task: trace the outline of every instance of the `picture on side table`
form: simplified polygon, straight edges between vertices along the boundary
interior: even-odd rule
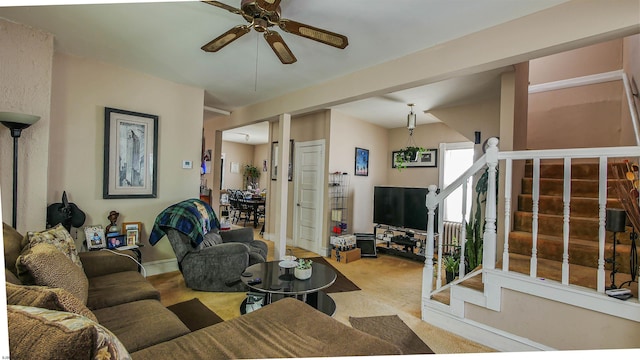
[[[126,240],[127,246],[137,245],[139,243],[139,239],[142,228],[142,222],[123,222],[122,227],[122,233],[126,235]]]
[[[89,250],[96,249],[101,249],[106,247],[106,244],[104,228],[100,225],[95,225],[91,226],[88,226],[84,228],[85,235],[87,247]]]

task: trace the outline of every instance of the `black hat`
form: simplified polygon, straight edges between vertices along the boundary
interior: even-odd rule
[[[78,208],[75,203],[69,203],[67,199],[66,192],[63,192],[62,203],[56,203],[52,204],[47,207],[47,223],[49,227],[54,226],[60,223],[69,231],[72,226],[77,228],[82,226],[86,219],[85,213]]]

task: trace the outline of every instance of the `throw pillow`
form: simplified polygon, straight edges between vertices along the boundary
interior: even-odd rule
[[[98,321],[94,314],[74,296],[65,290],[60,288],[52,288],[41,286],[33,286],[17,285],[6,283],[7,299],[7,305],[17,305],[39,307],[47,309],[70,312],[84,316],[95,322]]]
[[[56,358],[61,359],[132,359],[124,346],[116,336],[104,327],[82,316],[75,314],[33,307],[14,305],[7,305],[9,344],[9,349],[12,359],[30,359],[51,358],[54,353]]]
[[[14,228],[7,224],[3,222],[4,255],[5,259],[5,267],[9,269],[15,273],[15,266],[17,258],[20,254],[23,248],[26,244],[26,237],[19,233]]]
[[[53,245],[66,255],[78,266],[82,269],[82,264],[78,255],[74,240],[67,230],[61,223],[45,231],[37,232],[27,232],[27,237],[30,247],[40,243],[48,243]]]
[[[39,243],[24,252],[18,257],[17,264],[18,275],[24,284],[32,284],[46,286],[54,288],[62,288],[78,298],[86,306],[88,294],[88,280],[83,270],[74,264],[66,255],[61,252],[53,245],[45,243]]]

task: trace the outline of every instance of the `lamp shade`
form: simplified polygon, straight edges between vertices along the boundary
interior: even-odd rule
[[[7,127],[11,129],[23,129],[28,127],[38,121],[41,117],[33,115],[11,112],[0,112],[0,122]]]
[[[606,209],[606,213],[605,230],[613,232],[625,232],[626,216],[626,212],[622,209],[614,208]]]

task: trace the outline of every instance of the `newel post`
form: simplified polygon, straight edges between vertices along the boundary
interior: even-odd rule
[[[493,137],[488,140],[488,147],[486,153],[486,158],[488,169],[488,184],[485,215],[485,225],[483,239],[483,269],[495,269],[496,257],[496,243],[497,239],[496,228],[496,217],[497,211],[496,207],[497,201],[496,181],[498,161],[498,150],[497,146],[499,141],[497,138]]]
[[[431,184],[428,188],[428,192],[426,196],[425,203],[428,210],[427,219],[427,236],[426,240],[425,263],[423,270],[422,299],[429,299],[432,291],[434,272],[433,262],[435,237],[434,233],[435,211],[437,204],[436,196],[437,186]]]

